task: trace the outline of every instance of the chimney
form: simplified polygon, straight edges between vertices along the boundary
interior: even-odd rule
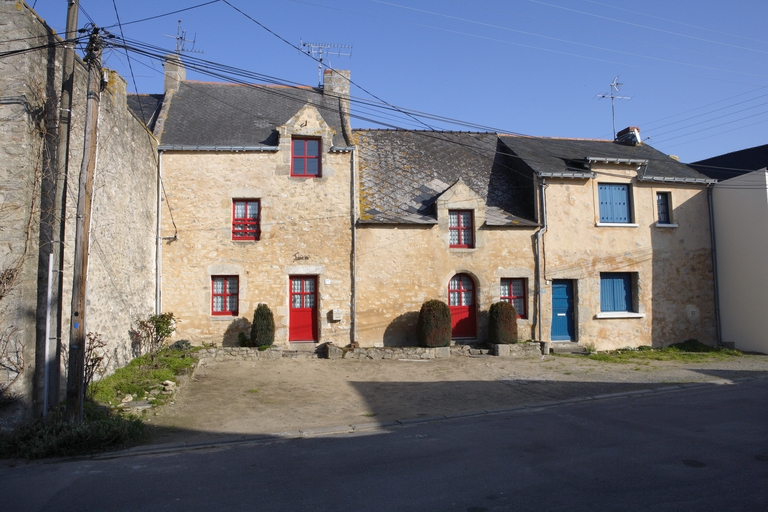
[[[186,71],[179,55],[174,53],[166,55],[164,67],[164,93],[168,93],[170,91],[176,91],[179,89],[180,83],[186,79]]]
[[[324,69],[324,77],[323,94],[328,97],[331,101],[335,101],[338,97],[338,106],[340,111],[344,135],[348,143],[351,139],[351,126],[349,117],[350,109],[350,78],[351,74],[349,70]]]
[[[630,126],[618,132],[616,138],[616,142],[635,146],[643,143],[640,135],[640,131],[639,127]]]

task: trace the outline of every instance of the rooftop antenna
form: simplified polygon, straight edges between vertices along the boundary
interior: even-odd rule
[[[619,88],[625,84],[618,83],[618,74],[613,80],[610,85],[609,93],[600,94],[596,95],[601,99],[606,98],[611,98],[612,117],[613,129],[613,133],[614,139],[616,139],[615,116],[614,100],[617,99],[631,100],[631,97],[620,96],[616,94],[619,90]]]
[[[352,51],[352,45],[343,45],[323,43],[311,43],[300,40],[300,45],[303,52],[309,55],[318,61],[318,83],[319,87],[323,87],[323,66],[325,57],[330,55],[339,56],[347,56],[351,57]],[[332,69],[330,61],[326,65]],[[348,53],[344,53],[344,50],[348,50]]]
[[[169,35],[165,35],[165,37],[173,38],[176,42],[175,47],[175,52],[178,54],[182,52],[191,53],[204,53],[203,51],[199,51],[194,49],[195,44],[196,40],[196,33],[192,41],[186,39],[186,30],[182,30],[182,21],[178,20],[177,30],[177,34],[175,36]],[[191,43],[191,48],[187,48],[186,45],[187,43]]]

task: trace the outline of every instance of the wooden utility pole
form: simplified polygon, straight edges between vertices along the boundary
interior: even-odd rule
[[[84,394],[85,396],[84,381],[85,332],[86,313],[86,280],[88,265],[89,237],[94,174],[96,157],[98,120],[101,83],[101,58],[103,45],[99,27],[93,27],[84,61],[88,64],[88,78],[83,158],[80,170],[77,212],[76,217],[75,258],[74,262],[69,345],[69,360],[66,399],[66,416],[69,421],[78,422],[82,421]]]
[[[75,59],[75,39],[77,35],[79,0],[68,0],[68,4],[63,62],[58,135],[57,163],[55,200],[56,208],[60,215],[58,235],[58,244],[53,244],[52,249],[58,272],[54,273],[56,304],[54,327],[55,335],[45,341],[48,346],[55,339],[46,362],[46,395],[44,399],[44,409],[58,406],[60,386],[60,355],[64,306],[62,301],[63,295],[64,248],[67,200],[67,185],[69,170],[69,153],[71,126],[71,117]]]

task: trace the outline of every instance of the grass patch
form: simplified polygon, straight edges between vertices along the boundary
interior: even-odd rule
[[[651,361],[669,361],[696,362],[712,360],[723,360],[743,355],[741,351],[719,347],[711,347],[693,339],[680,343],[671,345],[664,348],[656,349],[646,346],[642,346],[635,349],[626,349],[604,352],[588,353],[587,358],[597,361],[617,363],[647,364]]]
[[[164,349],[153,356],[147,355],[134,359],[126,366],[118,369],[112,374],[90,385],[87,395],[97,402],[103,404],[116,405],[120,403],[123,397],[130,394],[136,399],[145,399],[151,396],[154,403],[163,403],[165,395],[158,393],[163,381],[169,380],[174,381],[176,376],[187,372],[198,362],[190,350]]]
[[[144,425],[140,419],[125,416],[98,406],[90,401],[86,401],[83,414],[84,418],[82,423],[70,423],[64,417],[63,411],[53,412],[43,419],[19,424],[12,431],[0,432],[0,458],[23,458],[30,459],[82,455],[125,447],[134,444],[144,436]]]

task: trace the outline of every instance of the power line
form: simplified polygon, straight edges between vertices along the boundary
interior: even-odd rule
[[[527,0],[530,2],[575,13],[600,19],[645,29],[659,32],[671,35],[724,46],[766,54],[768,54],[768,51],[759,50],[747,47],[740,46],[699,37],[666,30],[631,22],[621,20],[566,7],[553,4],[539,0]]]
[[[432,15],[497,29],[518,33],[523,35],[539,37],[550,40],[618,54],[647,59],[672,64],[687,66],[724,73],[730,73],[763,78],[768,78],[768,75],[761,75],[752,73],[721,69],[708,66],[684,62],[663,58],[629,52],[612,48],[607,48],[589,44],[523,31],[502,26],[449,15],[388,2],[381,0],[370,0],[370,1],[403,9]]]
[[[130,21],[123,23],[123,26],[139,23],[152,20],[195,9],[220,2],[222,0],[212,0],[207,2],[189,7],[168,12],[162,14],[140,19]],[[111,28],[115,26],[113,25],[106,28]]]

